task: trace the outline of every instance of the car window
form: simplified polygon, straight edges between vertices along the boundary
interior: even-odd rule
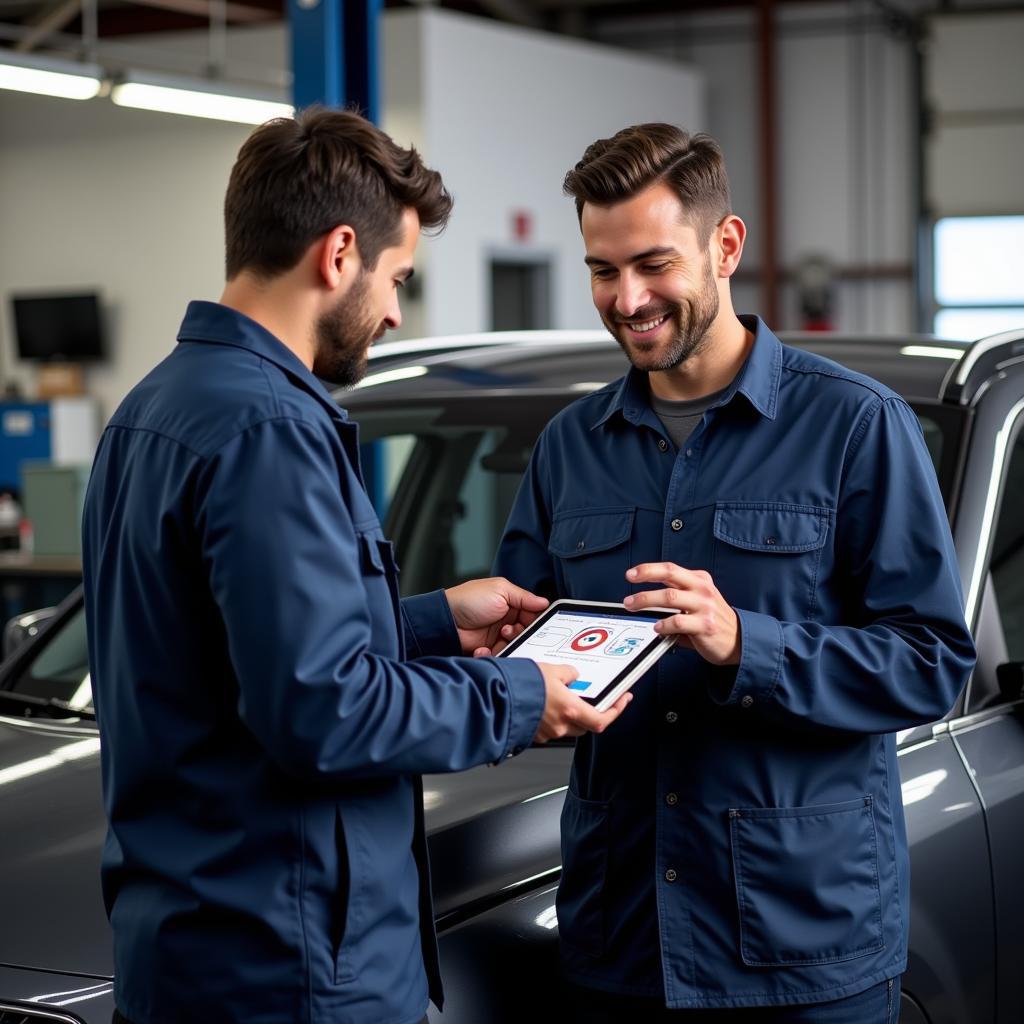
[[[991,579],[1009,661],[1024,661],[1024,432],[1022,430],[1013,446],[1005,482],[990,564]]]
[[[362,462],[378,474],[376,484],[369,488],[401,568],[400,585],[403,595],[421,593],[489,574],[496,548],[538,432],[564,401],[506,400],[453,402],[446,407],[405,407],[402,411],[360,409],[356,414],[364,441]]]
[[[50,698],[68,703],[71,708],[92,711],[92,698],[89,671],[85,614],[84,607],[80,607],[66,621],[51,632],[48,641],[44,641],[33,658],[24,665],[8,690],[33,697]]]

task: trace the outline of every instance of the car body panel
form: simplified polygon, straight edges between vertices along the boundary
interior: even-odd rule
[[[6,1023],[3,1013],[17,1008],[21,1014],[30,1015],[24,1024],[35,1024],[35,1013],[44,1014],[39,1020],[39,1024],[57,1023],[70,1024],[78,1019],[109,1024],[114,1008],[112,981],[69,974],[11,968],[0,965],[0,1022]],[[12,1023],[23,1024],[21,1016],[11,1016]]]

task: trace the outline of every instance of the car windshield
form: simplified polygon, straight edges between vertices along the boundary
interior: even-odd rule
[[[353,416],[361,424],[362,456],[369,491],[388,535],[395,544],[403,595],[423,593],[489,574],[495,551],[522,475],[540,429],[565,403],[567,396],[490,397],[402,403],[400,408],[381,402],[353,404]],[[32,698],[53,699],[90,715],[92,709],[84,610],[80,607],[47,634],[34,656],[21,666],[4,689]],[[913,402],[948,505],[963,418],[937,403]]]
[[[79,711],[87,715],[93,714],[92,695],[88,661],[86,626],[84,607],[78,606],[63,622],[47,632],[34,657],[21,667],[7,690],[27,697],[58,701],[72,711]]]

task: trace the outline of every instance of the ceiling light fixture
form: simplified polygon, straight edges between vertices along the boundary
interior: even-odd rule
[[[211,84],[147,75],[130,74],[111,88],[111,100],[121,106],[247,124],[258,124],[275,117],[291,117],[295,111],[292,106],[269,97],[237,92],[228,93],[218,90],[231,87],[226,83]]]
[[[97,65],[39,57],[29,59],[10,51],[0,51],[0,88],[22,92],[79,100],[88,100],[98,95],[101,89],[102,71]]]

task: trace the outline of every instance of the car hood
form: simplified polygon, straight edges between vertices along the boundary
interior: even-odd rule
[[[99,770],[99,740],[95,728],[0,718],[0,817],[4,841],[0,845],[0,899],[5,925],[0,931],[0,965],[70,972],[88,977],[105,978],[113,974],[111,939],[98,881],[105,830]],[[545,837],[551,832],[549,818],[560,806],[571,750],[532,750],[498,768],[482,767],[462,774],[424,777],[424,796],[432,848],[464,839],[477,849],[476,834],[492,817],[503,820],[524,802],[534,817],[547,806],[537,831]],[[448,911],[459,902],[464,883],[437,868],[440,857],[435,853],[435,884],[439,905]],[[550,843],[532,844],[527,857],[500,866],[503,879],[521,874],[535,863],[551,861]],[[474,873],[481,885],[497,865],[477,864]],[[466,861],[462,857],[459,876],[466,871]]]

